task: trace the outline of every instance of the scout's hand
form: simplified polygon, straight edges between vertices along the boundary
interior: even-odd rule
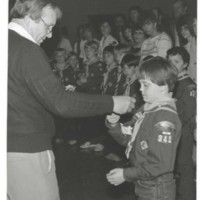
[[[113,112],[115,112],[117,114],[123,114],[131,111],[135,106],[135,102],[136,102],[135,98],[127,96],[113,96],[114,105]]]
[[[120,117],[120,116],[113,113],[114,114],[108,115],[106,117],[107,120],[110,124],[114,125],[119,121]]]
[[[116,168],[112,170],[106,175],[108,182],[110,182],[110,184],[112,184],[116,186],[121,184],[126,181],[125,180],[123,173],[123,169],[121,168]]]

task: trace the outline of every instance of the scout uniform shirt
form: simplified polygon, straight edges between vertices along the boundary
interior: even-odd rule
[[[142,95],[140,89],[140,83],[138,79],[135,74],[130,78],[132,79],[127,79],[125,92],[124,95],[126,96],[130,96],[135,98],[136,100],[135,106],[134,110],[136,110],[140,108],[144,103]]]
[[[114,62],[110,67],[109,65],[109,68],[106,73],[105,72],[103,76],[102,90],[102,94],[113,95],[114,95],[117,82],[118,74],[118,67],[117,63]]]
[[[125,124],[119,124],[114,127],[108,125],[109,129],[109,132],[115,140],[116,140],[121,144],[127,146],[126,153],[127,158],[129,158],[131,166],[124,169],[124,176],[127,181],[142,180],[150,180],[161,175],[166,173],[173,172],[176,153],[176,150],[180,137],[181,124],[177,114],[176,109],[175,103],[173,99],[170,98],[165,100],[155,103],[149,106],[146,104],[135,114],[131,121],[130,121]]]
[[[173,94],[173,96],[176,100],[177,98],[176,104],[178,113],[183,127],[189,126],[192,125],[194,129],[195,124],[196,112],[196,85],[189,76],[187,72],[185,71],[184,71],[178,75],[178,80],[177,80]]]
[[[74,70],[70,65],[69,67],[64,70],[63,71],[63,81],[65,86],[70,85],[77,86],[77,80],[79,79],[81,72],[81,71],[78,66],[77,69]]]
[[[96,60],[93,62],[87,63],[85,67],[85,73],[87,80],[85,84],[84,82],[81,86],[83,92],[91,94],[101,94],[101,86],[103,79],[103,75],[106,69],[106,67],[104,63],[98,60]]]

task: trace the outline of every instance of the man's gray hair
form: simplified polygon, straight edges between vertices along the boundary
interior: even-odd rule
[[[10,17],[11,19],[16,18],[23,18],[26,16],[30,16],[33,20],[37,20],[37,19],[41,18],[42,9],[47,6],[51,7],[54,11],[55,10],[57,17],[57,19],[60,19],[62,16],[62,12],[58,6],[56,5],[55,1],[51,0],[16,0],[16,1],[13,7],[10,12]]]

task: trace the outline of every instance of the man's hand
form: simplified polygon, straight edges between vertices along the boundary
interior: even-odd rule
[[[126,181],[125,180],[123,173],[123,169],[121,168],[116,168],[112,170],[106,175],[108,182],[110,182],[110,184],[112,184],[116,186],[121,184]]]
[[[113,96],[114,105],[113,112],[117,114],[123,114],[131,111],[135,106],[135,102],[136,102],[135,98],[127,96]]]

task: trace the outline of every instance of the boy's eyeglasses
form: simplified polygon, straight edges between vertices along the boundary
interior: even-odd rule
[[[48,25],[42,17],[40,18],[42,22],[43,22],[46,27],[48,32],[52,32],[53,26],[55,25],[49,24]]]

